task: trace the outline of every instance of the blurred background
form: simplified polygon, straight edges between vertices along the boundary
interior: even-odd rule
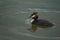
[[[0,0],[0,40],[60,40],[60,0]],[[30,25],[25,24],[25,20],[34,12],[38,12],[39,14],[39,19],[44,19],[49,21],[55,24],[54,27],[53,27],[49,29],[44,29],[38,28],[36,32],[33,33],[28,31],[27,29],[31,27],[31,23]]]

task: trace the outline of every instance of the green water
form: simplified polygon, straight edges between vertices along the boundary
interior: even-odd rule
[[[60,37],[59,39],[60,35],[60,0],[0,0],[0,40],[60,40]],[[30,26],[31,28],[31,25],[29,25],[25,24],[25,20],[28,19],[26,18],[30,16],[30,13],[31,15],[34,11],[38,11],[39,15],[40,20],[41,19],[43,19],[53,22],[51,23],[55,23],[55,28],[54,28],[49,31],[45,30],[41,30],[38,28],[36,32],[32,33],[27,30]],[[27,35],[29,34],[33,36],[27,36],[24,34],[27,33]],[[35,36],[39,36],[40,37],[35,37]],[[54,38],[55,37],[59,37],[58,38]],[[49,38],[44,38],[47,37]],[[54,37],[52,38],[50,37]],[[23,34],[22,35],[22,33],[23,33]],[[41,39],[41,37],[42,37],[42,38]]]

